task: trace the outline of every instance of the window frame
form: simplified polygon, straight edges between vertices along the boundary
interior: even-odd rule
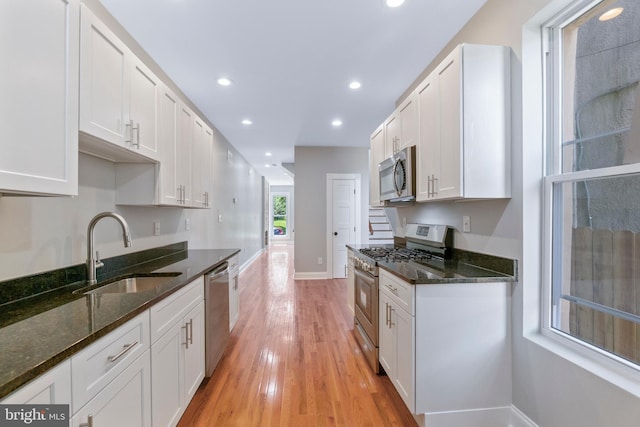
[[[621,177],[640,173],[640,163],[572,172],[562,172],[562,130],[563,82],[562,78],[563,50],[561,33],[565,26],[606,0],[575,0],[541,27],[542,48],[543,130],[542,200],[542,281],[542,294],[540,312],[540,331],[542,335],[606,367],[619,372],[633,372],[636,379],[640,378],[640,365],[609,352],[553,327],[553,313],[559,308],[555,305],[553,287],[557,286],[554,282],[554,253],[562,255],[561,242],[557,235],[564,233],[564,228],[555,226],[560,219],[554,217],[554,189],[556,185],[598,178]]]

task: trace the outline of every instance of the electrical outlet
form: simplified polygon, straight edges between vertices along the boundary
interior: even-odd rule
[[[463,216],[463,232],[467,233],[471,232],[470,219],[470,217],[468,216]]]
[[[218,222],[221,223],[222,223],[222,214],[218,214]]]
[[[323,259],[322,257],[318,257],[317,261],[318,265],[322,265],[323,263]]]
[[[190,230],[190,220],[191,219],[187,218],[185,220],[185,230]]]
[[[160,234],[160,223],[161,222],[157,221],[153,223],[153,232],[154,236],[159,236]]]

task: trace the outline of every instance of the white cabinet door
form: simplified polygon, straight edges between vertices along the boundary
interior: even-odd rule
[[[175,426],[204,378],[205,370],[204,299],[202,276],[181,290],[151,308],[151,338],[153,342],[151,353],[153,400],[153,426]]]
[[[419,131],[418,122],[418,111],[417,96],[414,91],[399,107],[398,110],[400,131],[399,144],[397,150],[398,150],[418,144],[418,135]]]
[[[143,354],[132,363],[118,376],[104,388],[72,417],[71,426],[80,427],[83,423],[93,426],[148,427],[152,426],[151,417],[150,357],[148,348]]]
[[[12,393],[1,401],[2,404],[71,404],[71,367],[70,360],[68,359]]]
[[[385,142],[384,147],[385,147],[383,159],[390,157],[398,151],[399,147],[401,134],[399,114],[396,110],[385,122],[383,126],[384,128],[384,140]]]
[[[128,71],[125,57],[130,54],[126,45],[117,38],[84,4],[81,10],[81,50],[80,73],[80,131],[125,148],[125,137],[129,130],[126,110],[129,97]]]
[[[425,201],[436,197],[437,193],[435,187],[436,177],[440,177],[440,124],[438,103],[439,99],[437,80],[432,73],[417,89],[418,104],[419,110],[419,141],[417,145],[417,158],[416,201]]]
[[[195,115],[186,105],[180,104],[178,120],[178,141],[177,164],[176,162],[178,181],[178,187],[180,190],[179,204],[185,206],[192,206],[192,174],[191,170],[192,164],[192,152],[193,148]]]
[[[191,310],[185,317],[183,321],[185,328],[184,362],[183,366],[184,374],[184,402],[183,406],[186,407],[195,394],[205,375],[205,345],[204,322],[204,301],[201,301],[198,305]]]
[[[170,205],[178,205],[181,195],[179,177],[180,169],[178,162],[181,157],[180,148],[178,137],[180,106],[179,100],[175,94],[167,88],[163,87],[161,99],[160,115],[161,117],[160,148],[161,158],[159,166],[159,198],[161,204]]]
[[[41,0],[0,1],[0,51],[4,64],[0,69],[0,109],[3,115],[0,125],[1,140],[0,145],[0,192],[30,194],[65,195],[77,195],[78,141],[78,86],[79,38],[79,0],[55,1]]]
[[[130,138],[130,146],[141,154],[152,159],[159,160],[159,112],[162,86],[160,80],[137,58],[131,55],[130,78],[129,121],[131,133]]]
[[[380,184],[378,164],[385,159],[385,149],[384,126],[381,126],[374,131],[371,137],[370,154],[370,206],[375,207],[383,206],[383,204],[380,200]]]
[[[440,166],[439,174],[435,178],[435,190],[437,199],[462,197],[462,122],[461,63],[460,48],[457,48],[446,58],[436,71],[438,80],[439,92],[439,100],[438,104],[440,127]]]
[[[391,323],[391,314],[392,302],[388,296],[384,293],[380,291],[379,298],[379,361],[387,374],[392,381],[396,374],[396,338]]]
[[[213,132],[199,117],[195,116],[194,124],[193,143],[192,172],[193,194],[193,206],[204,208],[209,207],[210,187],[210,175],[212,158]]]
[[[416,375],[415,370],[415,317],[410,315],[402,309],[392,305],[391,318],[392,327],[395,337],[395,372],[394,385],[405,403],[412,413],[415,413],[415,379]]]
[[[179,368],[184,364],[184,330],[182,324],[177,324],[153,344],[151,350],[151,370],[152,402],[152,420],[154,426],[176,426],[185,408],[183,404],[184,386],[184,370]]]

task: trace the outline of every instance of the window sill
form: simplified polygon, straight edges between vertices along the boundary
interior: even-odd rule
[[[524,335],[525,339],[588,372],[635,396],[640,398],[640,368],[629,362],[612,358],[605,353],[592,349],[550,330],[532,332]]]

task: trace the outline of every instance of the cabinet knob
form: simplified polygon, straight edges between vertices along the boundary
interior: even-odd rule
[[[338,232],[335,232],[333,233],[335,237],[336,236],[338,235]]]

